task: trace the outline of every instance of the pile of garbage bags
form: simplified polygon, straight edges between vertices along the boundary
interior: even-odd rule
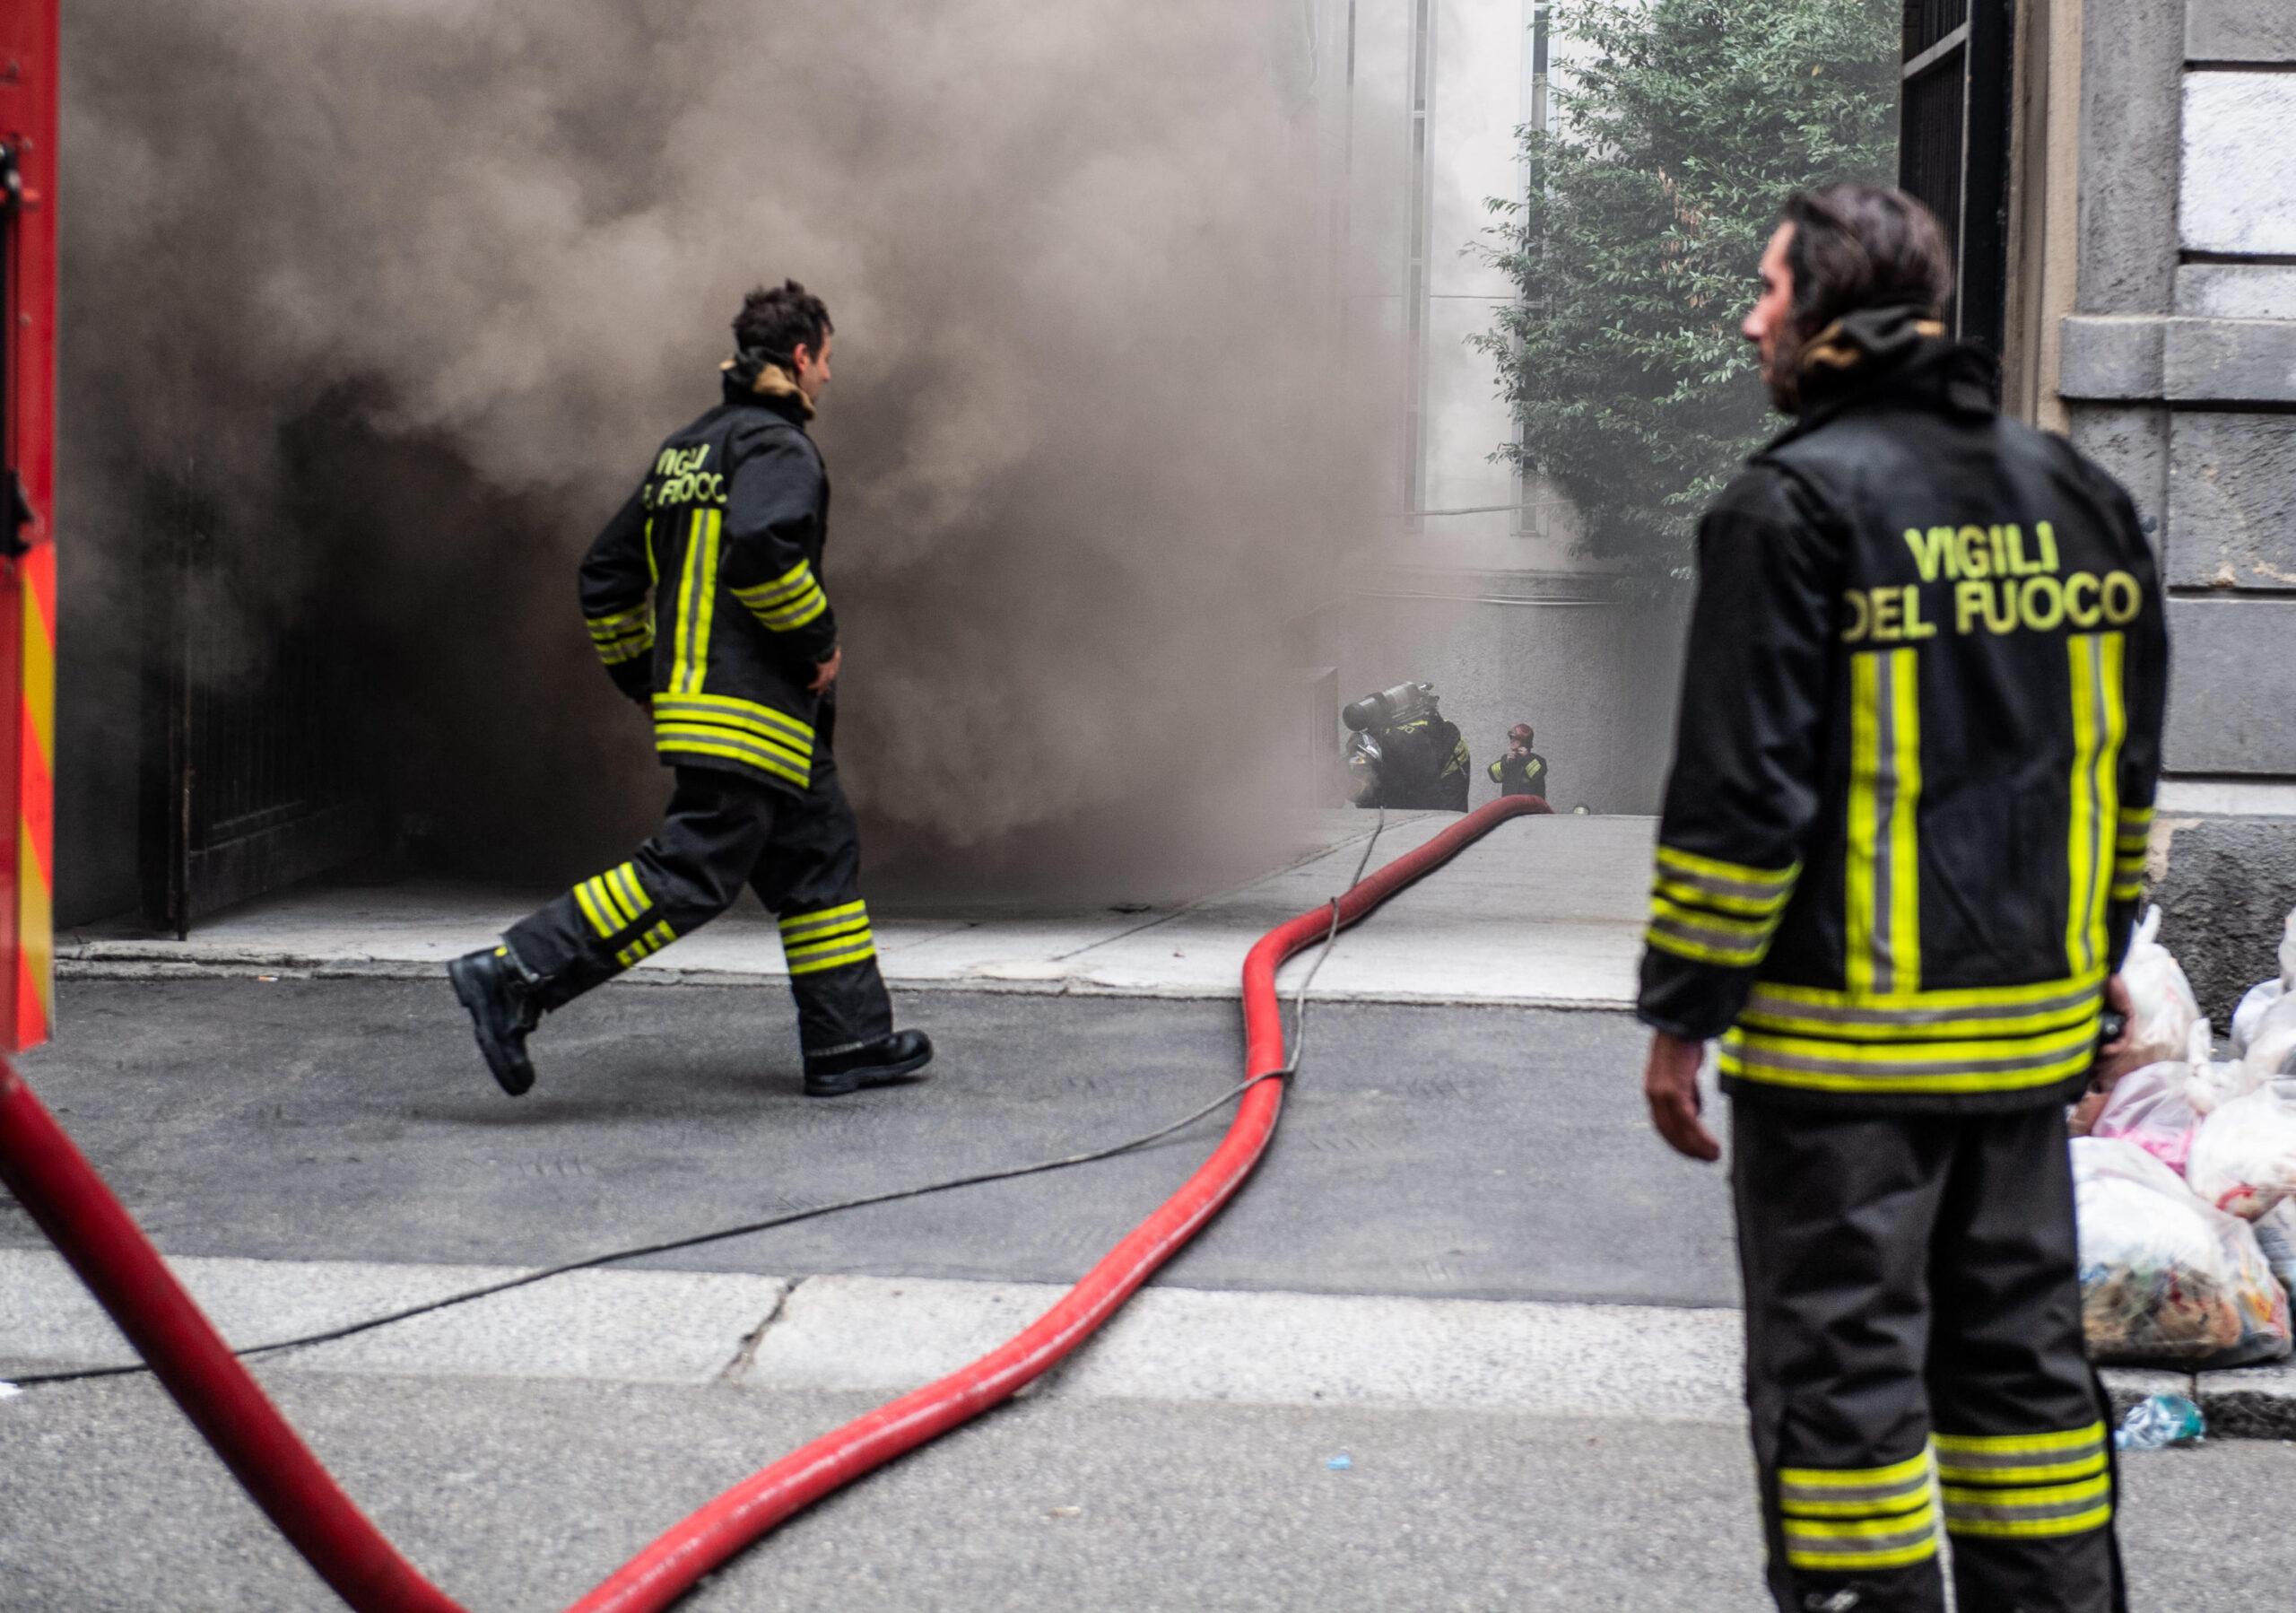
[[[2127,1047],[2099,1068],[2091,1092],[2072,1115],[2084,1325],[2092,1352],[2101,1362],[2202,1368],[2237,1365],[2286,1357],[2291,1352],[2290,1291],[2296,1286],[2296,911],[2290,913],[2278,955],[2280,976],[2251,989],[2234,1015],[2229,1059],[2216,1059],[2214,1036],[2179,965],[2157,939],[2158,909],[2147,912],[2122,970],[2132,1004]]]

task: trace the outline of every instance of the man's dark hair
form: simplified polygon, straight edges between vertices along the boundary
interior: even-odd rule
[[[1935,318],[1952,292],[1952,269],[1942,227],[1926,205],[1903,191],[1885,187],[1845,183],[1793,193],[1781,208],[1780,221],[1795,227],[1787,254],[1793,283],[1793,310],[1796,332],[1805,341],[1845,315],[1867,308],[1910,306]]]
[[[822,342],[834,329],[823,300],[807,292],[801,283],[790,278],[776,288],[758,287],[748,293],[732,327],[738,348],[756,350],[771,362],[787,367],[794,362],[794,349],[802,343],[818,358]]]

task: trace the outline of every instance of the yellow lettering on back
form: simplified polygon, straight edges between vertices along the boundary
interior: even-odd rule
[[[1872,637],[1876,641],[1897,641],[1904,636],[1899,616],[1903,598],[1896,588],[1876,588],[1872,592]]]
[[[1867,634],[1870,625],[1870,613],[1866,595],[1862,590],[1851,589],[1845,596],[1851,619],[1841,633],[1842,641],[1851,643],[1862,641]]]
[[[2036,525],[2036,536],[2041,549],[2040,565],[2042,570],[2054,573],[2058,570],[2059,562],[2051,523],[2042,520]]]
[[[1959,571],[1953,544],[1954,529],[1945,527],[1934,527],[1925,531],[1907,527],[1903,536],[1916,562],[1921,580],[1925,583],[1937,580],[1942,571],[1946,577],[1958,576]]]
[[[1923,618],[1921,612],[1921,592],[1916,585],[1909,584],[1903,587],[1904,624],[1904,637],[1909,640],[1921,640],[1935,637],[1937,631],[1936,624]]]
[[[2124,571],[2115,571],[2106,576],[2102,589],[2102,603],[2106,619],[2115,626],[2124,625],[2135,619],[2142,607],[2142,589],[2134,575]]]
[[[2065,617],[2065,594],[2057,579],[2050,576],[2034,576],[2027,579],[2022,586],[2022,606],[2025,625],[2033,630],[2044,632],[2056,629]]]
[[[2102,612],[2093,597],[2100,592],[2100,580],[2092,572],[2075,572],[2066,579],[2064,585],[2064,609],[2066,619],[2075,627],[2088,629],[2097,626]],[[2084,590],[2092,597],[2090,603],[2083,606],[2081,596]]]
[[[1983,529],[1974,526],[1963,526],[1959,531],[1956,540],[1960,554],[1960,573],[1963,578],[1984,579],[1993,574],[1986,545],[1987,535]]]

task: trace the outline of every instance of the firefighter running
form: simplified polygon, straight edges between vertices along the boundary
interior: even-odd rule
[[[724,365],[723,401],[663,443],[644,481],[595,541],[580,569],[580,600],[593,645],[617,688],[650,712],[658,759],[675,772],[664,824],[628,861],[583,881],[507,933],[501,946],[460,957],[448,969],[494,1078],[514,1096],[535,1080],[525,1041],[544,1016],[726,911],[746,883],[775,915],[798,1013],[806,1094],[823,1097],[918,1077],[933,1054],[924,1033],[894,1030],[859,880],[857,825],[838,780],[831,746],[841,650],[822,572],[831,486],[805,424],[829,377],[833,329],[823,303],[795,282],[751,293],[734,325],[737,356]]]
[[[1998,414],[1991,361],[1943,334],[1951,270],[1935,220],[1901,192],[1847,186],[1793,197],[1761,262],[1762,294],[1744,327],[1790,426],[1730,484],[1704,519],[1674,764],[1665,797],[1639,1009],[1655,1033],[1645,1081],[1655,1125],[1676,1150],[1709,1161],[1720,1150],[1699,1118],[1697,1074],[1705,1042],[1720,1036],[1747,1325],[1747,1391],[1776,1605],[1790,1613],[1943,1613],[1942,1539],[1961,1613],[2106,1613],[2124,1609],[2107,1404],[2083,1349],[2065,1107],[2090,1070],[2138,902],[2159,765],[2168,649],[2153,561],[2126,493],[2064,443]]]
[[[1545,759],[1531,749],[1535,736],[1531,724],[1518,722],[1508,732],[1509,750],[1487,769],[1488,777],[1500,787],[1500,797],[1529,796],[1543,798],[1548,798],[1548,767]]]

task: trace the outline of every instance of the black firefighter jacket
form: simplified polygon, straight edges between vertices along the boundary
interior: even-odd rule
[[[2121,963],[2138,902],[2158,774],[2168,649],[2154,561],[2126,493],[2066,444],[1996,412],[1990,362],[1902,309],[1857,314],[1813,344],[1801,419],[1752,459],[1704,519],[1674,768],[1665,796],[1639,1004],[1645,1023],[1688,1038],[1721,1037],[1723,1086],[1738,1097],[1902,1111],[2005,1109],[2068,1100],[2091,1066],[2106,976]]]
[[[822,458],[802,424],[811,410],[780,371],[767,369],[762,392],[726,382],[724,402],[664,441],[643,483],[595,540],[580,569],[580,602],[596,650],[624,693],[650,703],[658,756],[665,764],[732,771],[800,794],[829,766],[833,708],[807,689],[818,663],[837,646],[836,622],[820,580],[831,492]]]

